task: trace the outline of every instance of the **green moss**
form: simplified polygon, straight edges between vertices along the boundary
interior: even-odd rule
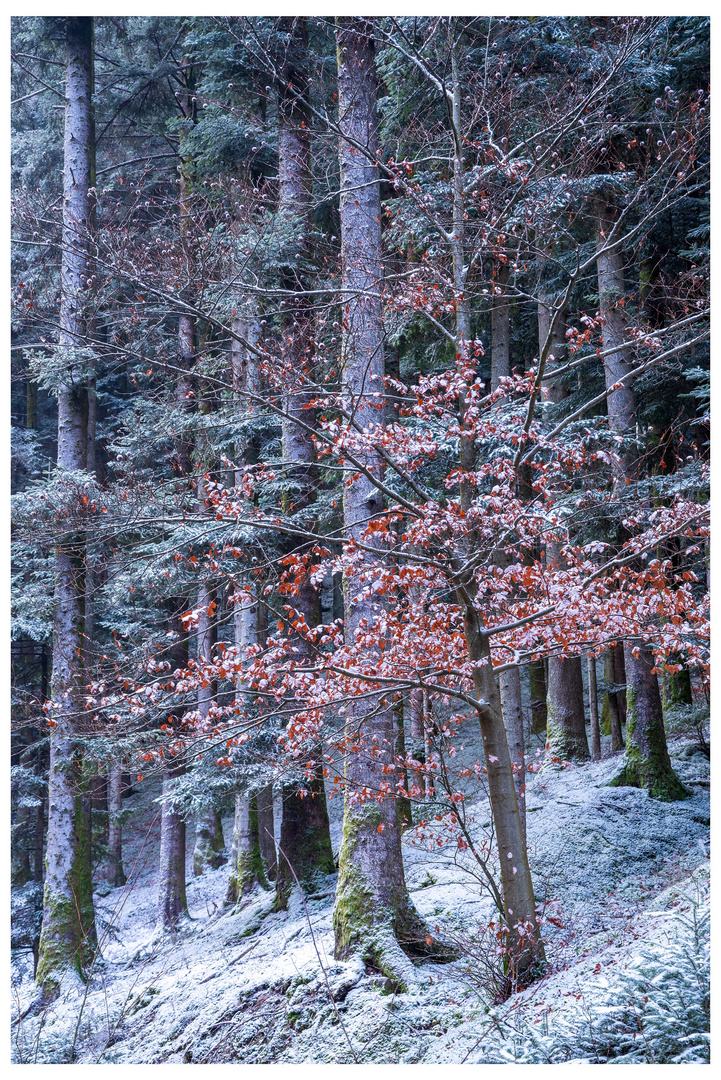
[[[691,793],[681,782],[673,769],[669,757],[662,723],[652,723],[647,725],[644,732],[645,747],[641,745],[638,736],[638,710],[635,690],[630,685],[627,689],[627,737],[626,750],[621,771],[606,786],[632,786],[647,790],[650,796],[661,801],[678,801],[689,797]]]
[[[571,761],[584,761],[589,760],[590,756],[586,737],[575,736],[569,732],[556,717],[552,708],[548,708],[547,719],[547,755]]]
[[[610,712],[608,692],[604,692],[601,714],[599,724],[601,734],[608,736],[611,734],[610,716]]]
[[[82,795],[78,794],[74,800],[72,860],[68,876],[69,895],[54,891],[47,879],[44,892],[43,915],[36,980],[46,996],[55,996],[64,971],[71,967],[83,980],[94,957],[97,946],[92,892],[90,823]],[[62,767],[74,769],[78,763],[66,763]]]
[[[662,698],[664,717],[668,711],[680,705],[692,705],[693,701],[691,690],[690,672],[688,668],[682,668],[677,672],[664,674],[662,681]]]

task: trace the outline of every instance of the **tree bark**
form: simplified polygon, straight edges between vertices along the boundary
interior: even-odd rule
[[[108,810],[109,814],[107,879],[115,888],[125,885],[127,879],[124,872],[122,861],[122,768],[120,764],[113,764],[109,775],[108,788]]]
[[[216,869],[225,863],[223,829],[219,810],[213,805],[202,808],[196,819],[196,837],[193,855],[193,871],[195,876],[201,876],[207,868]],[[205,582],[199,591],[198,602],[199,614],[197,630],[197,651],[199,664],[212,662],[213,650],[217,641],[216,594]],[[206,720],[217,691],[216,681],[210,681],[198,688],[198,710],[201,721]],[[200,513],[205,509],[205,490],[203,480],[198,480]]]
[[[525,791],[526,782],[525,755],[525,746],[521,692],[520,672],[517,667],[499,675],[499,690],[503,717],[512,764],[514,781],[524,838],[526,834]]]
[[[494,286],[502,290],[500,295],[494,294],[492,303],[491,326],[491,390],[497,390],[501,377],[508,377],[510,373],[510,314],[511,310],[509,297],[502,293],[509,280],[509,272],[507,263],[499,265]]]
[[[531,729],[533,734],[539,734],[547,729],[547,696],[544,660],[531,661],[528,666],[528,670],[531,716]]]
[[[163,798],[161,816],[161,830],[158,905],[158,926],[164,931],[176,931],[179,922],[187,912],[186,883],[186,826],[183,812],[172,802],[173,781],[184,774],[185,769],[183,765],[167,769],[163,777]]]
[[[627,706],[626,701],[626,676],[623,644],[617,643],[612,647],[613,655],[613,663],[614,681],[618,688],[616,692],[617,694],[618,712],[621,725],[626,723]]]
[[[275,840],[274,819],[274,799],[273,784],[269,783],[259,790],[257,795],[259,838],[259,843],[264,865],[266,878],[270,881],[275,881],[277,874],[277,856]]]
[[[558,318],[551,333],[551,324],[554,313],[554,298],[541,290],[538,300],[539,354],[543,351],[550,333],[551,339],[545,367],[542,388],[542,399],[553,404],[563,401],[568,395],[568,391],[560,380],[554,377],[554,370],[565,363],[567,350],[565,336],[566,324],[564,311]]]
[[[643,641],[628,642],[624,647],[627,678],[627,717],[626,750],[620,774],[611,782],[611,786],[628,785],[646,789],[651,797],[664,801],[673,801],[687,798],[690,794],[678,778],[671,765],[666,742],[661,701],[652,652]]]
[[[406,756],[404,710],[404,703],[403,694],[399,692],[396,696],[394,712],[396,724],[396,733],[395,752],[396,758],[404,761]],[[407,795],[398,794],[396,798],[398,823],[401,830],[411,827],[413,823],[411,798]],[[407,769],[404,765],[400,771],[398,782],[407,793],[408,790],[408,778]]]
[[[236,903],[251,892],[258,884],[267,889],[259,840],[257,795],[237,794],[235,802],[235,815],[230,864],[231,870],[226,898],[227,903]]]
[[[85,545],[79,536],[60,543],[55,554],[55,603],[53,633],[52,720],[48,798],[48,827],[43,916],[36,979],[45,998],[56,995],[63,971],[69,966],[82,976],[92,958],[96,944],[91,877],[91,843],[83,800],[81,756],[75,738],[84,713],[85,603]],[[58,470],[83,470],[87,464],[88,392],[82,365],[73,362],[74,351],[86,344],[89,251],[90,191],[93,164],[92,113],[93,75],[93,20],[89,17],[69,17],[66,22],[66,101],[64,151],[60,327],[58,341],[65,376],[58,392]]]
[[[611,646],[604,655],[604,680],[606,684],[605,701],[609,730],[611,737],[611,748],[614,752],[624,748],[619,705],[619,695],[615,688],[615,647]]]
[[[599,723],[598,700],[596,669],[596,660],[592,654],[588,654],[587,659],[589,694],[589,707],[591,722],[592,743],[591,750],[592,760],[597,761],[601,758],[600,725]]]
[[[547,728],[546,757],[572,761],[586,761],[590,756],[587,738],[583,695],[582,662],[580,657],[561,658],[550,656],[548,665]]]
[[[561,658],[549,655],[547,681],[547,715],[546,758],[574,761],[586,761],[590,756],[587,738],[583,695],[582,662],[580,657]],[[550,541],[547,545],[547,563],[552,566],[558,558],[558,546]]]
[[[287,907],[288,898],[297,879],[303,889],[311,888],[319,883],[318,878],[335,872],[328,813],[322,773],[322,763],[318,762],[311,778],[298,783],[284,785],[281,830],[276,881],[276,908],[281,910]]]
[[[44,877],[44,839],[45,817],[45,799],[40,797],[36,808],[35,823],[35,840],[34,851],[33,880],[36,882],[42,882]]]
[[[359,427],[366,430],[382,422],[384,412],[377,410],[374,393],[384,398],[383,332],[380,294],[382,285],[379,171],[376,164],[377,134],[375,56],[372,25],[361,17],[336,20],[338,69],[341,248],[343,304],[343,389],[345,410],[352,412]],[[344,819],[334,917],[335,955],[341,959],[356,950],[402,984],[404,964],[396,943],[412,947],[426,936],[406,888],[394,797],[358,799],[362,791],[384,792],[387,779],[382,767],[392,765],[395,735],[391,702],[380,699],[350,702],[346,715],[346,738],[351,751],[346,755]],[[368,520],[383,509],[382,497],[370,479],[361,474],[345,481],[343,512],[346,539],[360,540]],[[345,581],[345,641],[353,643],[363,618],[372,624],[379,610],[373,601],[354,596],[352,581]],[[364,456],[364,465],[381,476],[379,457],[368,449]]]

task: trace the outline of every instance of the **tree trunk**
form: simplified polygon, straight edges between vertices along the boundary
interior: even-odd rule
[[[568,395],[568,391],[560,380],[554,377],[554,369],[562,366],[566,361],[566,346],[565,333],[566,329],[565,312],[560,314],[552,331],[551,326],[554,313],[554,298],[541,290],[538,301],[539,357],[545,347],[550,333],[549,351],[547,355],[542,386],[542,400],[556,404],[564,400]]]
[[[683,798],[687,793],[673,771],[669,760],[657,679],[653,669],[653,655],[644,642],[625,644],[627,729],[625,762],[617,781],[643,787],[656,797],[666,800]],[[619,389],[610,390],[631,371],[631,353],[624,341],[626,327],[623,305],[619,304],[625,293],[623,261],[620,249],[608,250],[618,214],[613,195],[600,194],[595,201],[597,266],[600,311],[604,318],[603,349],[614,349],[604,359],[606,387],[610,392],[607,399],[609,422],[613,431],[620,435],[629,435],[635,426],[636,414],[635,394],[627,379]],[[638,476],[639,464],[632,451],[621,451],[618,486],[621,491]]]
[[[612,647],[613,651],[613,662],[614,680],[617,686],[617,697],[619,720],[623,726],[626,722],[627,707],[626,700],[626,676],[623,644],[617,643]]]
[[[615,650],[613,646],[604,653],[604,680],[606,684],[606,697],[605,702],[608,719],[609,732],[612,740],[611,748],[614,752],[624,748],[619,705],[619,696],[616,690],[614,654]]]
[[[395,752],[396,758],[405,761],[406,754],[405,737],[404,712],[403,706],[404,702],[403,693],[397,694],[394,712],[396,724],[396,733]],[[413,825],[412,810],[412,804],[409,796],[399,793],[396,797],[398,823],[401,831]],[[408,778],[407,769],[404,765],[400,770],[398,781],[406,793],[408,790]]]
[[[158,899],[158,927],[165,931],[174,931],[182,917],[187,914],[186,883],[186,827],[183,812],[172,803],[173,780],[185,773],[183,765],[167,770],[163,776],[163,798],[161,814],[161,832]]]
[[[682,800],[690,795],[673,770],[668,753],[664,728],[661,701],[652,652],[644,642],[628,642],[624,647],[627,678],[627,718],[626,749],[621,772],[611,783],[611,787],[627,785],[646,789],[651,797],[664,801]]]
[[[317,887],[319,876],[331,874],[335,872],[326,799],[322,773],[322,763],[317,763],[312,779],[296,784],[284,785],[281,830],[279,846],[276,882],[276,908],[281,910],[287,907],[288,898],[297,878],[303,889]]]
[[[506,992],[533,979],[544,960],[544,949],[539,930],[523,828],[504,723],[499,689],[493,671],[490,640],[484,632],[482,615],[475,605],[475,581],[470,577],[460,582],[457,591],[458,603],[464,615],[464,631],[469,658],[474,663],[473,680],[485,756],[489,795],[498,846],[506,935],[504,960],[507,969]],[[453,135],[453,236],[451,245],[456,303],[456,355],[467,358],[470,333],[470,302],[466,286],[468,273],[464,237],[465,204],[464,191],[464,145],[462,129],[462,92],[458,66],[458,40],[451,40],[452,101],[450,107]],[[460,468],[469,474],[476,469],[476,454],[474,436],[462,434],[466,424],[466,402],[461,394],[459,405],[461,427],[460,450]],[[471,482],[460,480],[460,506],[466,513],[472,504],[475,487]],[[472,532],[462,556],[466,561],[474,542]],[[449,37],[453,37],[456,26],[449,20]]]
[[[410,731],[411,739],[415,742],[422,740],[424,736],[423,701],[423,689],[417,688],[410,691],[409,697],[410,703]]]
[[[212,807],[199,813],[196,820],[196,838],[193,856],[193,868],[194,876],[200,876],[208,869],[216,869],[228,862],[224,854],[225,848],[220,810]]]
[[[317,479],[316,456],[312,432],[316,411],[310,408],[314,370],[312,312],[295,249],[281,266],[281,285],[292,297],[281,321],[282,352],[286,379],[282,433],[284,470],[288,487],[284,496],[284,509],[301,531],[315,532],[317,524],[314,508]],[[283,19],[281,25],[289,34],[278,98],[279,216],[291,227],[295,247],[307,259],[312,221],[310,153],[310,112],[308,102],[307,20],[303,18]],[[296,877],[302,886],[312,883],[317,874],[334,873],[333,857],[322,767],[322,749],[320,744],[307,749],[314,761],[311,779],[283,786],[282,815],[276,883],[277,907],[285,908]],[[299,583],[296,594],[289,598],[307,627],[316,627],[320,619],[320,592],[307,576]],[[310,648],[302,633],[289,632],[300,668],[311,659]],[[309,545],[302,542],[291,549],[299,553],[307,551]]]
[[[269,783],[259,790],[257,795],[259,842],[264,865],[266,878],[270,881],[275,881],[277,874],[277,856],[275,840],[274,817],[273,784]]]
[[[362,430],[383,422],[372,393],[384,394],[383,332],[380,294],[382,283],[379,172],[375,163],[377,142],[375,55],[372,25],[361,18],[337,19],[338,70],[341,247],[344,314],[343,353],[344,406]],[[395,735],[392,703],[381,699],[350,702],[345,716],[348,742],[359,748],[347,754],[345,765],[346,791],[334,919],[336,957],[343,958],[357,949],[389,976],[403,983],[404,964],[396,942],[412,947],[426,936],[406,890],[395,799],[391,798],[357,800],[361,791],[380,792],[387,777],[382,768],[392,766]],[[367,520],[382,511],[382,496],[370,480],[362,474],[345,481],[344,508],[345,538],[358,540],[365,533]],[[362,618],[372,624],[379,610],[373,601],[354,596],[352,581],[345,581],[345,641],[353,643]],[[369,449],[364,456],[364,465],[381,476],[379,458]],[[377,748],[372,756],[366,751],[372,746]]]
[[[544,660],[531,661],[528,666],[528,670],[531,716],[531,729],[533,734],[539,734],[547,729],[547,696]]]
[[[43,916],[36,978],[46,998],[56,995],[63,971],[69,966],[82,975],[95,952],[95,936],[91,878],[91,848],[87,818],[82,805],[81,760],[75,737],[84,712],[85,602],[85,544],[80,536],[59,543],[55,557],[55,602],[53,631],[52,718],[48,796],[48,831]],[[89,257],[90,190],[93,164],[92,113],[93,73],[93,22],[91,17],[69,17],[66,22],[66,112],[65,116],[59,362],[67,372],[58,392],[58,470],[83,470],[87,464],[88,393],[85,376],[73,376],[73,351],[85,346]]]
[[[503,717],[511,760],[520,816],[524,837],[526,833],[525,790],[526,783],[525,758],[525,748],[520,673],[517,667],[499,675],[499,690]]]
[[[42,882],[44,877],[44,838],[45,816],[45,799],[40,797],[36,808],[35,823],[35,835],[33,877],[34,882]]]
[[[603,359],[606,388],[611,391],[608,395],[607,406],[610,425],[618,434],[629,434],[634,429],[636,413],[635,393],[628,380],[616,390],[610,389],[628,374],[632,368],[630,350],[623,344],[625,339],[625,320],[620,300],[624,298],[625,287],[624,282],[623,256],[620,249],[607,250],[618,213],[612,199],[599,196],[595,205],[598,290],[600,310],[604,320],[603,329],[603,349],[615,348]],[[632,478],[636,473],[636,462],[630,453],[621,454],[621,470],[623,478]]]
[[[267,889],[259,840],[257,797],[238,794],[235,801],[235,813],[233,837],[230,862],[231,870],[226,898],[227,903],[236,903],[251,892],[258,884]]]
[[[590,755],[587,739],[583,695],[582,662],[580,657],[563,658],[550,656],[548,660],[547,689],[547,718],[546,757],[572,761],[584,761],[589,759]],[[547,545],[547,562],[550,566],[556,563],[558,556],[558,549],[555,542],[549,541]]]
[[[193,855],[193,871],[195,876],[200,876],[207,868],[216,869],[225,863],[223,830],[220,813],[215,806],[206,806],[198,813],[196,821],[196,837]],[[199,664],[210,663],[213,658],[213,651],[217,641],[216,593],[205,583],[201,587],[198,598],[197,652]],[[211,704],[216,696],[217,688],[215,681],[207,681],[207,685],[201,685],[198,689],[198,711],[201,721],[207,721]],[[205,489],[203,481],[199,480],[199,512],[205,510]]]
[[[547,757],[573,761],[587,761],[590,756],[586,731],[583,694],[582,662],[580,657],[561,658],[549,656],[547,710],[548,710],[546,752]]]
[[[587,659],[589,694],[589,707],[591,722],[592,743],[591,750],[592,760],[597,761],[601,759],[601,748],[596,671],[596,660],[592,654],[588,654]]]
[[[502,377],[510,376],[510,298],[502,293],[508,282],[509,276],[508,263],[499,265],[494,285],[502,290],[501,295],[494,294],[492,303],[491,326],[491,391],[496,390]]]
[[[533,981],[545,961],[545,952],[539,929],[525,839],[514,782],[511,760],[503,722],[500,695],[492,667],[489,641],[480,624],[480,612],[471,604],[464,607],[464,630],[470,658],[475,664],[473,678],[486,764],[489,795],[498,849],[506,931],[507,992]]]
[[[107,874],[107,880],[116,888],[124,885],[127,881],[124,871],[122,861],[122,768],[120,764],[114,764],[111,768],[108,785],[108,800],[109,822]]]

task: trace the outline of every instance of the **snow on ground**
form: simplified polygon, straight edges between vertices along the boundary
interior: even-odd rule
[[[126,871],[132,867],[130,884],[96,899],[102,955],[86,988],[70,981],[57,1002],[40,1017],[29,1016],[13,1027],[13,1060],[25,1062],[134,1063],[312,1062],[439,1063],[527,1060],[528,1030],[541,1038],[534,1060],[554,1060],[553,1033],[563,1021],[579,1023],[602,996],[614,1000],[626,972],[636,970],[644,950],[673,951],[678,915],[697,911],[694,895],[706,892],[709,833],[708,761],[681,739],[670,746],[675,766],[694,794],[682,803],[659,803],[637,789],[603,786],[619,767],[618,755],[586,766],[540,770],[528,783],[528,837],[537,898],[544,904],[549,973],[524,992],[495,1007],[483,978],[484,964],[496,962],[483,929],[493,917],[492,904],[463,861],[403,838],[407,880],[415,904],[435,934],[435,926],[457,945],[460,957],[451,963],[420,962],[406,993],[397,994],[387,979],[355,959],[340,963],[333,958],[332,912],[334,876],[306,898],[306,909],[296,892],[286,912],[273,912],[273,893],[260,891],[235,910],[224,909],[227,867],[188,880],[189,918],[173,936],[155,934],[156,887],[154,883],[159,831],[157,792],[148,784],[134,796],[133,843],[126,849]],[[15,1017],[34,996],[31,954],[17,952],[14,959]],[[470,809],[479,829],[488,821],[488,805],[480,798]],[[330,803],[335,849],[340,839],[339,805]]]

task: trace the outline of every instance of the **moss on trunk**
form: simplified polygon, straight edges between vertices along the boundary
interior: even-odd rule
[[[646,643],[636,642],[626,648],[627,698],[627,728],[626,751],[620,773],[609,782],[609,786],[632,786],[646,789],[651,797],[664,801],[674,801],[684,799],[690,795],[673,770],[668,753],[658,684],[653,667],[653,656]]]

